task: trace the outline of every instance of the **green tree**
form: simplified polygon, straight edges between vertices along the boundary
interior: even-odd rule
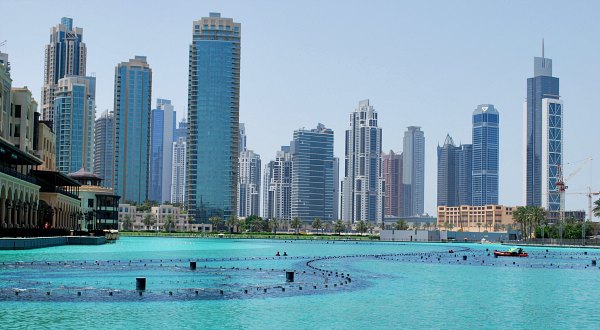
[[[226,224],[228,228],[230,233],[231,233],[235,231],[235,227],[238,225],[239,221],[239,220],[236,216],[232,216],[227,219]]]
[[[125,214],[122,225],[125,230],[131,230],[133,223],[130,214]]]
[[[323,226],[321,219],[317,217],[315,217],[312,222],[312,228],[318,232],[320,228],[321,230]]]
[[[223,221],[220,216],[214,216],[209,218],[209,222],[211,223],[213,227],[213,231],[219,230],[217,229],[222,225]]]
[[[344,231],[346,226],[342,220],[337,220],[334,225],[334,232],[336,232],[339,236],[343,230]]]
[[[270,229],[276,234],[279,227],[279,221],[275,218],[273,218],[269,220]]]
[[[393,227],[394,227],[395,230],[406,230],[408,229],[408,225],[405,220],[401,219],[397,220]]]
[[[166,220],[164,225],[164,229],[169,232],[171,232],[175,224],[174,219],[173,221],[173,216],[169,214],[168,216],[167,214]]]
[[[151,226],[153,226],[156,222],[155,217],[150,213],[145,213],[142,222],[146,228],[146,230],[149,230]]]
[[[323,228],[324,226],[324,230],[329,232],[330,231],[331,231],[333,223],[333,221],[327,221],[326,223],[325,221]]]
[[[416,221],[413,225],[414,229],[416,230],[420,230],[421,226],[421,223],[417,222]]]
[[[367,224],[364,220],[360,220],[357,225],[356,228],[356,229],[361,235],[367,231],[368,227],[367,228]]]
[[[302,225],[302,221],[297,217],[296,217],[292,220],[291,227],[294,229],[296,234],[298,234],[300,229]]]
[[[599,199],[594,202],[594,206],[592,211],[594,216],[596,217],[600,217],[600,199]]]

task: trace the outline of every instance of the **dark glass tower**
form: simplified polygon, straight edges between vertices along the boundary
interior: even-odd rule
[[[209,17],[205,17],[193,23],[193,39],[189,51],[188,110],[189,128],[188,139],[187,201],[189,212],[196,222],[207,223],[210,217],[216,216],[226,219],[237,214],[237,203],[238,163],[240,65],[240,51],[241,25],[230,18],[224,18],[218,13],[210,13]]]
[[[472,133],[473,151],[472,206],[480,206],[494,204],[498,204],[499,160],[499,114],[492,104],[482,104],[474,111],[472,119],[473,125]]]
[[[524,154],[525,180],[524,184],[525,196],[525,205],[546,206],[542,205],[543,193],[542,189],[544,178],[548,176],[548,173],[543,173],[543,119],[543,109],[542,105],[544,99],[559,100],[559,78],[552,76],[552,60],[544,57],[542,50],[542,57],[534,57],[534,77],[527,79],[527,100],[525,104],[524,114],[525,118],[524,129]]]
[[[470,205],[472,197],[472,164],[473,150],[472,145],[466,144],[456,147],[450,135],[447,135],[443,147],[438,146],[438,185],[437,206],[449,206]]]

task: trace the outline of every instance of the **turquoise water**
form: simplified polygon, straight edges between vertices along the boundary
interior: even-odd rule
[[[0,328],[288,328],[293,329],[316,328],[346,329],[397,328],[599,328],[600,316],[596,309],[600,285],[600,268],[591,266],[591,259],[600,259],[600,251],[588,249],[557,249],[527,248],[530,258],[495,258],[487,255],[494,249],[507,249],[501,246],[470,244],[418,244],[345,242],[154,238],[123,238],[115,244],[99,246],[67,246],[25,251],[0,251]],[[147,277],[147,288],[141,297],[135,290],[135,277]],[[285,271],[295,271],[295,283],[285,282]],[[189,260],[197,261],[197,270],[189,270]],[[290,257],[273,257],[277,251],[288,253]]]

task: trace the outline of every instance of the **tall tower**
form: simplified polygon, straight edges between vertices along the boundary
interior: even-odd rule
[[[423,214],[424,210],[424,184],[425,140],[424,133],[416,126],[409,126],[404,134],[403,149],[403,172],[404,216],[415,216]]]
[[[56,149],[57,169],[64,174],[73,173],[82,168],[89,172],[93,171],[94,126],[95,118],[95,91],[96,79],[92,77],[67,76],[58,81],[54,103],[55,108],[53,125],[56,136]]]
[[[472,157],[473,159],[472,145],[468,144],[464,144],[460,146],[456,146],[450,135],[448,134],[442,147],[438,146],[437,206],[448,206],[471,205],[472,195]]]
[[[170,201],[173,203],[177,203],[184,204],[186,199],[185,190],[186,166],[186,137],[178,137],[177,141],[173,142],[172,172]]]
[[[402,167],[403,157],[402,153],[398,154],[391,149],[389,153],[382,156],[382,175],[385,182],[385,193],[384,216],[391,216],[398,217],[403,216],[403,190],[402,175],[403,165]]]
[[[382,130],[378,125],[377,113],[367,99],[359,102],[358,108],[350,116],[350,128],[346,131],[345,152],[345,176],[342,186],[342,220],[356,222],[363,220],[380,224],[383,219],[383,204],[385,185],[382,177],[381,154]]]
[[[115,152],[114,154],[115,143],[114,139],[115,135],[115,129],[114,112],[112,111],[105,110],[95,122],[95,134],[94,157],[94,169],[93,173],[99,176],[104,180],[100,183],[104,187],[113,188],[114,177],[113,176]]]
[[[86,76],[86,67],[87,49],[83,39],[83,28],[73,27],[73,21],[71,18],[63,17],[61,23],[51,28],[50,41],[45,48],[44,83],[42,89],[41,111],[43,121],[54,121],[54,104],[55,94],[59,80],[69,75],[78,76]]]
[[[264,177],[263,210],[263,217],[269,219],[275,218],[279,220],[291,220],[292,163],[292,158],[289,146],[282,146],[280,151],[277,151],[275,160],[270,162],[265,166]]]
[[[137,56],[127,62],[119,63],[115,70],[115,95],[114,99],[115,123],[115,147],[114,172],[114,191],[124,202],[131,201],[138,203],[142,203],[148,199],[149,169],[150,132],[152,71],[144,56]]]
[[[292,160],[292,184],[291,207],[291,219],[298,218],[305,222],[309,222],[316,218],[329,222],[334,221],[334,187],[334,131],[319,123],[316,129],[299,129],[294,132],[291,148]]]
[[[237,195],[238,205],[238,209],[237,213],[238,217],[246,217],[252,215],[260,215],[260,198],[261,176],[261,162],[260,155],[246,148],[246,137],[244,124],[240,123],[239,142],[240,142],[239,167],[238,196]]]
[[[499,114],[492,104],[481,104],[474,110],[472,118],[473,127],[472,132],[473,153],[472,192],[472,206],[480,206],[494,204],[498,204],[499,180]]]
[[[164,99],[157,99],[156,108],[151,111],[151,125],[150,130],[151,134],[150,145],[150,180],[149,199],[160,203],[170,200],[172,175],[171,170],[173,151],[173,138],[176,115],[170,100]]]
[[[558,178],[558,166],[562,164],[562,126],[563,104],[559,94],[559,78],[552,76],[552,60],[544,57],[544,52],[542,43],[542,57],[534,57],[534,77],[527,79],[527,100],[524,105],[524,128],[523,132],[524,152],[524,204],[529,205],[543,206],[548,211],[558,211],[560,207],[560,198],[555,185]]]
[[[209,17],[204,17],[193,23],[193,39],[189,51],[188,110],[189,129],[188,138],[187,201],[189,212],[196,222],[206,223],[210,217],[218,216],[224,219],[234,216],[237,210],[238,159],[240,71],[240,52],[241,24],[235,22],[230,18],[224,18],[218,13],[210,13]]]

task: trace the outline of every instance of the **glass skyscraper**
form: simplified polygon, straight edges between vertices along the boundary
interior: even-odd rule
[[[136,56],[127,62],[119,63],[115,70],[115,90],[114,94],[115,120],[115,141],[114,178],[114,191],[125,202],[132,201],[138,203],[142,203],[148,199],[149,168],[150,132],[152,71],[146,60],[146,56]]]
[[[305,222],[309,222],[316,218],[329,222],[334,221],[334,176],[334,155],[333,150],[334,132],[322,124],[318,124],[317,128],[312,130],[300,129],[295,131],[291,145],[292,163],[291,219],[298,218]]]
[[[237,214],[238,159],[240,70],[240,52],[241,24],[235,22],[230,18],[224,18],[218,13],[210,13],[209,17],[204,17],[193,23],[193,39],[189,49],[188,111],[189,129],[188,137],[187,202],[189,212],[196,222],[206,223],[210,217],[217,216],[226,219]]]
[[[382,130],[378,125],[378,114],[368,100],[359,101],[358,109],[350,115],[350,128],[346,131],[345,152],[345,176],[342,186],[342,220],[354,223],[362,220],[379,224],[383,221],[383,209],[385,186],[382,175],[382,160],[381,156]]]
[[[562,102],[559,95],[559,78],[552,76],[552,60],[544,57],[544,53],[542,50],[542,57],[534,57],[534,77],[527,79],[527,100],[524,105],[524,135],[523,139],[524,145],[524,204],[544,207],[549,211],[558,211],[560,206],[560,199],[556,187],[558,167],[562,162]]]
[[[85,43],[83,41],[83,28],[73,27],[73,21],[71,18],[63,17],[61,23],[51,28],[51,31],[49,43],[45,47],[44,83],[42,89],[42,95],[41,110],[43,121],[54,121],[54,102],[58,81],[68,75],[79,76],[86,76],[86,61],[87,51]]]
[[[389,154],[383,154],[382,159],[382,175],[385,182],[386,191],[385,192],[384,216],[391,216],[398,217],[403,216],[403,200],[402,167],[403,157],[402,153],[399,154],[390,149]]]
[[[457,147],[450,135],[447,135],[443,146],[438,146],[437,206],[451,206],[470,205],[472,197],[471,189],[472,185],[472,165],[473,149],[471,144],[464,144]]]
[[[56,155],[57,169],[64,174],[73,173],[83,168],[89,172],[93,171],[94,126],[95,120],[95,87],[96,81],[94,77],[87,77],[69,76],[59,80],[55,94],[54,129],[56,136]]]
[[[473,161],[472,184],[472,206],[498,205],[499,179],[499,114],[492,104],[482,104],[477,106],[473,113],[472,120],[473,125],[472,132]]]
[[[102,187],[113,188],[114,156],[115,158],[114,149],[115,146],[114,141],[115,136],[114,131],[115,127],[114,114],[112,111],[105,110],[95,122],[95,127],[94,164],[94,169],[93,173],[100,176],[103,180],[101,183]]]
[[[403,172],[404,216],[410,217],[424,214],[424,185],[425,139],[424,134],[419,127],[413,126],[409,126],[404,134],[403,147]]]
[[[176,120],[176,115],[170,100],[162,99],[157,99],[156,108],[151,111],[151,125],[150,130],[151,134],[150,143],[150,180],[149,199],[160,203],[170,200],[171,191],[172,167],[172,158],[173,138]]]

